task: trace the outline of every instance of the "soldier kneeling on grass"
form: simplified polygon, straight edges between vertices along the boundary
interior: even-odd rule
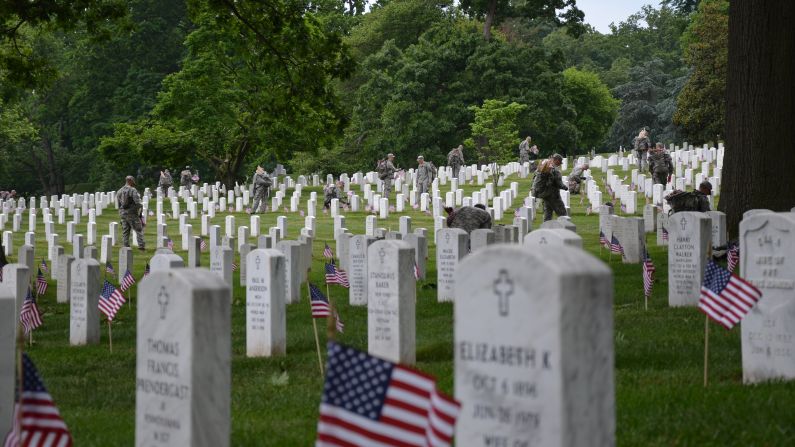
[[[671,208],[670,214],[683,211],[705,212],[710,211],[710,205],[708,196],[711,195],[712,187],[711,182],[705,181],[699,185],[698,190],[687,192],[679,190],[675,190],[664,198],[670,204]]]

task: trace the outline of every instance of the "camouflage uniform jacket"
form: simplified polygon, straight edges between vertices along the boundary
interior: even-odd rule
[[[331,203],[330,202],[332,198],[340,199],[340,192],[339,188],[335,185],[331,185],[325,188],[324,189],[324,196],[325,202]]]
[[[265,194],[270,187],[272,183],[270,177],[265,173],[260,174],[255,172],[253,179],[252,190],[253,195],[261,194]]]
[[[648,137],[641,137],[643,138],[636,137],[633,142],[634,150],[637,152],[641,152],[648,151],[651,147],[651,143]]]
[[[158,186],[163,187],[169,187],[173,185],[173,181],[172,176],[168,173],[164,172],[160,177]]]
[[[125,184],[117,193],[116,196],[117,203],[119,206],[119,214],[126,217],[135,216],[139,216],[142,208],[142,204],[140,196],[136,188]]]
[[[587,178],[583,174],[584,170],[584,166],[580,165],[575,167],[572,171],[568,177],[568,181],[571,185],[571,183],[580,183]]]
[[[431,166],[427,162],[419,165],[416,171],[416,175],[417,183],[430,184],[433,178],[433,171]]]
[[[189,186],[192,182],[192,174],[190,170],[186,169],[180,172],[180,181],[182,186]]]
[[[447,158],[449,166],[460,166],[464,164],[464,157],[462,152],[457,148],[453,148],[448,154]]]
[[[492,226],[492,219],[490,213],[484,210],[475,207],[465,206],[453,211],[447,218],[447,226],[450,228],[459,228],[469,233],[476,229],[490,229]]]
[[[656,151],[649,154],[648,160],[651,172],[663,173],[664,172],[671,173],[674,169],[671,156],[667,152],[663,151]]]
[[[558,194],[558,190],[565,190],[569,188],[563,183],[561,173],[556,168],[552,168],[549,172],[545,172],[537,171],[533,179],[532,190],[534,197],[547,198],[553,197]]]

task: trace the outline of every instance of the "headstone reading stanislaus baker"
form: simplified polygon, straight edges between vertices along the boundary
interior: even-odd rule
[[[455,324],[455,396],[463,406],[456,425],[456,440],[469,446],[615,446],[615,400],[613,330],[613,284],[611,271],[604,263],[580,249],[566,246],[524,248],[496,245],[482,249],[463,260],[456,273]]]

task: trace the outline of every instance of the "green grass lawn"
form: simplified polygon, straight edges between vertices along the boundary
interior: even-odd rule
[[[795,383],[776,383],[748,386],[741,383],[740,330],[727,331],[714,323],[710,329],[710,387],[702,385],[704,315],[694,308],[672,309],[667,307],[667,251],[656,246],[654,234],[648,234],[649,252],[657,267],[657,279],[648,310],[644,310],[641,265],[623,265],[615,256],[610,264],[615,276],[615,323],[617,438],[619,445],[795,445]],[[117,446],[133,444],[135,401],[135,307],[124,307],[113,325],[113,355],[108,351],[106,326],[102,326],[102,343],[96,346],[69,347],[69,306],[55,303],[55,282],[51,280],[49,290],[39,303],[44,325],[35,331],[35,344],[28,348],[75,439],[76,446]],[[287,357],[275,359],[250,359],[245,357],[245,289],[235,285],[232,319],[232,446],[274,445],[301,446],[313,444],[322,385],[305,285],[302,290],[302,302],[287,307]],[[428,280],[417,284],[417,367],[437,377],[443,390],[453,392],[453,304],[436,302],[432,217],[409,209],[414,228],[429,228]],[[347,327],[337,340],[367,350],[366,308],[348,306],[347,290],[332,285],[331,294]],[[587,251],[607,262],[609,254],[598,246],[598,215],[585,216],[585,208],[576,199],[571,202],[573,219]],[[323,246],[326,241],[333,248],[333,220],[319,208],[311,281],[323,284]],[[145,264],[154,253],[155,225],[146,227],[147,253],[135,252],[135,278],[141,278]],[[356,234],[364,233],[365,212],[345,213],[347,229]],[[111,208],[98,218],[98,239],[107,232],[107,224],[118,217]],[[47,251],[42,223],[37,229],[36,264]],[[288,214],[290,238],[297,237],[304,220],[296,214]],[[511,176],[506,183],[520,181],[520,197],[512,205],[519,206],[530,189],[530,181]],[[261,232],[275,225],[277,213],[261,215]],[[169,231],[179,249],[178,220],[168,220]],[[393,214],[387,221],[379,221],[379,227],[398,229],[398,214]],[[237,215],[237,225],[249,225],[248,214]],[[23,244],[24,231],[15,234],[14,248]],[[65,226],[56,225],[56,231],[65,239]],[[85,234],[86,217],[76,231]],[[223,214],[212,220],[223,228]],[[511,222],[513,206],[502,221]],[[208,266],[209,254],[203,253],[202,265]],[[198,233],[201,221],[190,221]],[[605,173],[594,170],[601,182]],[[465,185],[468,194],[477,188]],[[541,225],[538,215],[533,227]],[[22,226],[27,229],[27,213]],[[117,251],[112,262],[117,266]],[[286,373],[287,383],[279,378]],[[326,333],[321,331],[321,345]]]

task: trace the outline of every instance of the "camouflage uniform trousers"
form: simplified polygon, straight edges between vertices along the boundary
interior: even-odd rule
[[[252,213],[261,212],[267,205],[268,190],[264,187],[263,189],[255,191],[254,196],[254,201],[252,209]]]
[[[123,247],[130,247],[130,236],[131,230],[135,231],[138,242],[139,248],[143,249],[145,246],[142,223],[140,217],[136,215],[121,214],[120,216],[122,231]]]
[[[653,184],[660,184],[665,185],[667,184],[668,172],[666,171],[656,171],[652,173],[653,179]]]
[[[459,172],[461,168],[461,165],[457,164],[451,164],[452,174],[452,175],[454,178],[458,178]]]
[[[394,181],[392,178],[388,178],[384,180],[383,181],[383,197],[387,198],[391,195],[393,188]]]
[[[637,159],[637,166],[639,171],[643,172],[648,170],[648,150],[642,151],[636,150],[635,152]]]
[[[417,185],[418,196],[422,194],[423,193],[428,193],[429,187],[429,183],[431,182],[425,181],[419,181],[418,180]]]
[[[547,221],[552,219],[553,212],[560,216],[565,216],[567,215],[564,203],[559,195],[554,196],[556,197],[542,199],[544,204],[544,217],[543,221]]]

